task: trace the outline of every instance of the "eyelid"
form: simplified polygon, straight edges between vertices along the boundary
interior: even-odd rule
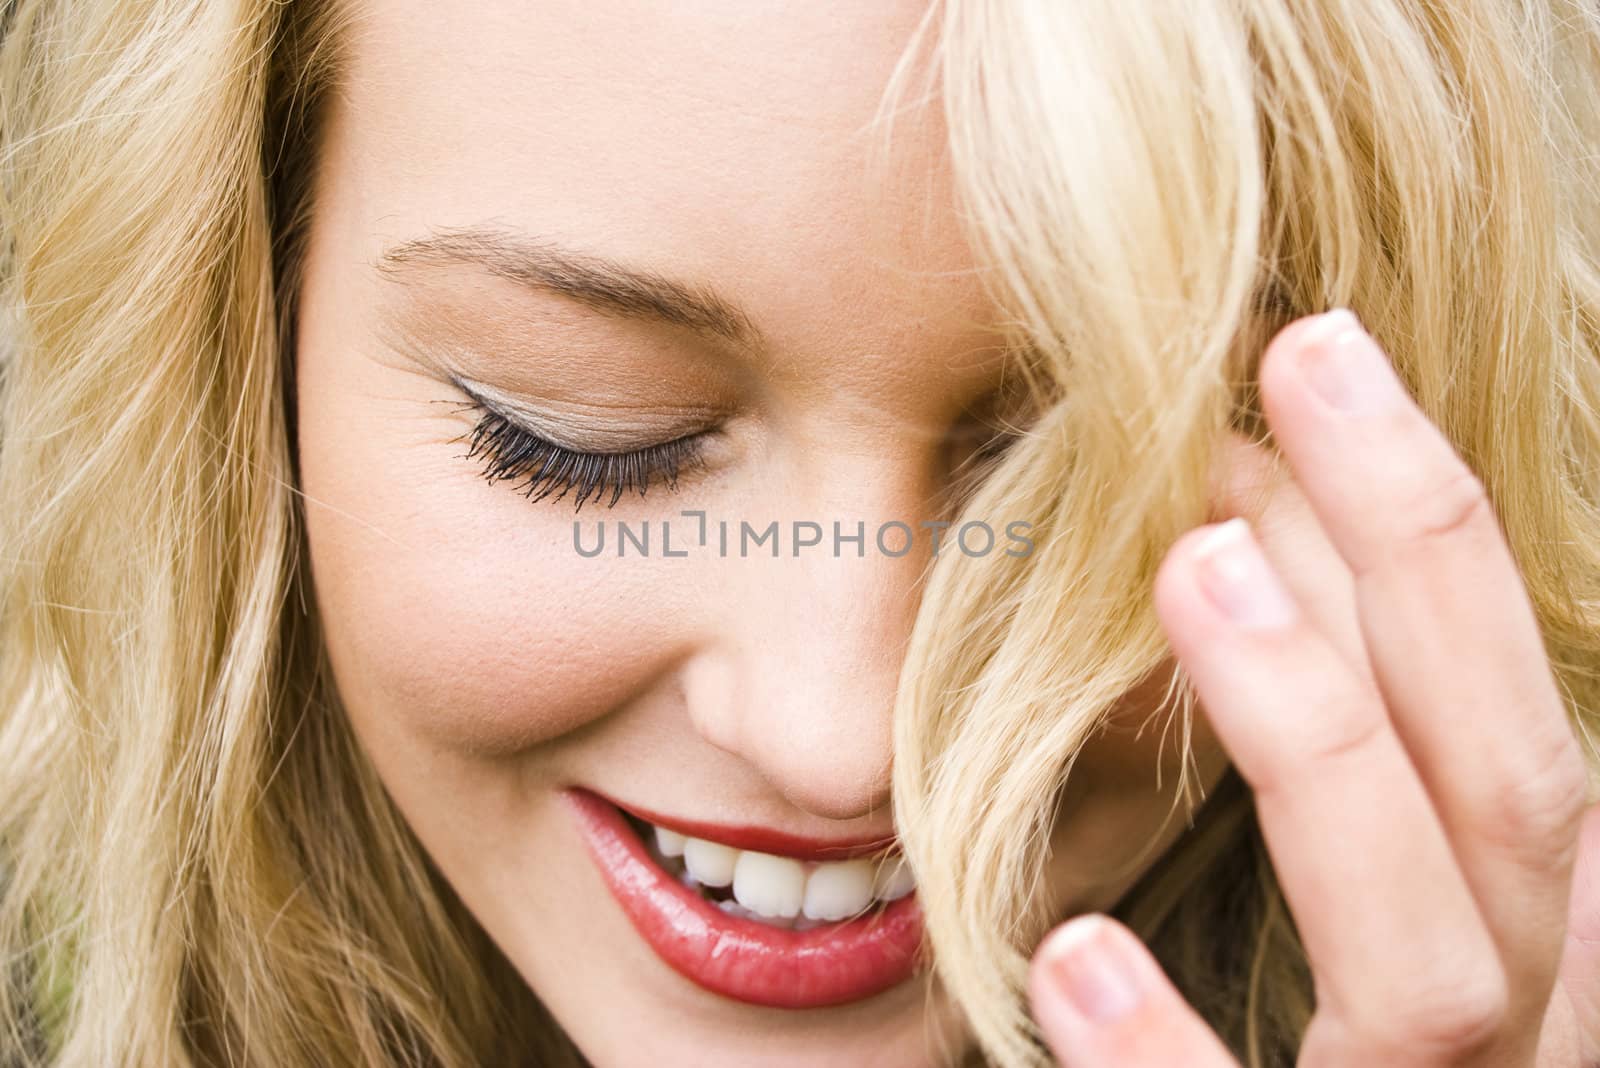
[[[642,428],[627,430],[605,425],[603,417],[585,416],[601,424],[595,435],[587,440],[575,439],[570,429],[559,425],[559,421],[539,413],[497,388],[448,371],[445,378],[479,407],[493,413],[512,426],[555,447],[577,453],[622,456],[710,432],[724,416],[699,407],[683,408],[685,418],[670,420],[680,428],[689,423],[694,429],[680,430],[669,440]],[[647,410],[633,405],[617,409],[630,414],[636,424],[646,411],[664,424],[668,423],[662,409]]]

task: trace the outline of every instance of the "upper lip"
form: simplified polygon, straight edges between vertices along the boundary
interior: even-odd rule
[[[625,813],[651,824],[692,837],[720,843],[734,848],[788,857],[804,861],[844,860],[866,855],[898,853],[898,840],[893,834],[822,839],[759,826],[722,824],[667,815],[636,804],[605,797],[607,801]]]

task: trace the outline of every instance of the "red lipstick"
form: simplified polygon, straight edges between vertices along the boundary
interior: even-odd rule
[[[618,807],[587,789],[572,787],[559,791],[574,812],[589,853],[630,922],[664,962],[700,987],[741,1002],[781,1008],[814,1008],[860,1000],[902,983],[918,971],[923,926],[915,891],[863,916],[798,932],[727,914],[670,875],[653,859]],[[816,843],[766,829],[745,827],[743,841],[767,843],[768,851],[804,858],[805,852],[774,848],[774,843],[798,843],[804,848],[815,848]],[[758,849],[712,825],[673,820],[660,825],[741,848]],[[885,844],[882,839],[845,844],[842,848],[868,853]],[[839,842],[824,843],[832,851],[811,859],[842,859]],[[630,806],[629,813],[653,823],[655,818]]]
[[[886,856],[899,852],[894,835],[820,840],[750,825],[724,825],[665,816],[637,805],[608,802],[641,820],[690,836],[713,841],[739,849],[785,856],[804,861],[844,860],[881,852]]]

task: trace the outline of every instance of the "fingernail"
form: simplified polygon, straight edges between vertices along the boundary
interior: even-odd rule
[[[1132,962],[1128,961],[1110,922],[1102,916],[1091,914],[1074,918],[1052,935],[1046,950],[1045,966],[1050,979],[1079,1013],[1092,1020],[1106,1022],[1128,1015],[1142,1001],[1138,973]]]
[[[1387,359],[1353,313],[1340,307],[1325,313],[1309,324],[1300,339],[1299,364],[1302,373],[1315,392],[1335,409],[1354,414],[1375,412],[1393,402],[1395,395],[1393,376]]]
[[[1091,1020],[1115,1020],[1133,1012],[1142,1000],[1137,969],[1126,957],[1126,952],[1105,916],[1078,916],[1053,935],[1046,951],[1045,965],[1051,980],[1077,1011]]]
[[[1195,558],[1199,566],[1199,581],[1208,598],[1235,623],[1248,629],[1280,627],[1296,619],[1297,611],[1292,597],[1280,582],[1250,533],[1247,520],[1237,516],[1212,528],[1195,547]]]

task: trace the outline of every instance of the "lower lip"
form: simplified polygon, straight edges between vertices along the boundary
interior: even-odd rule
[[[901,984],[916,972],[924,927],[914,891],[867,916],[797,932],[729,915],[666,873],[655,861],[618,809],[590,791],[571,787],[560,792],[575,811],[586,844],[610,890],[642,937],[669,966],[708,991],[742,1002],[778,1008],[815,1008],[857,1001]]]

